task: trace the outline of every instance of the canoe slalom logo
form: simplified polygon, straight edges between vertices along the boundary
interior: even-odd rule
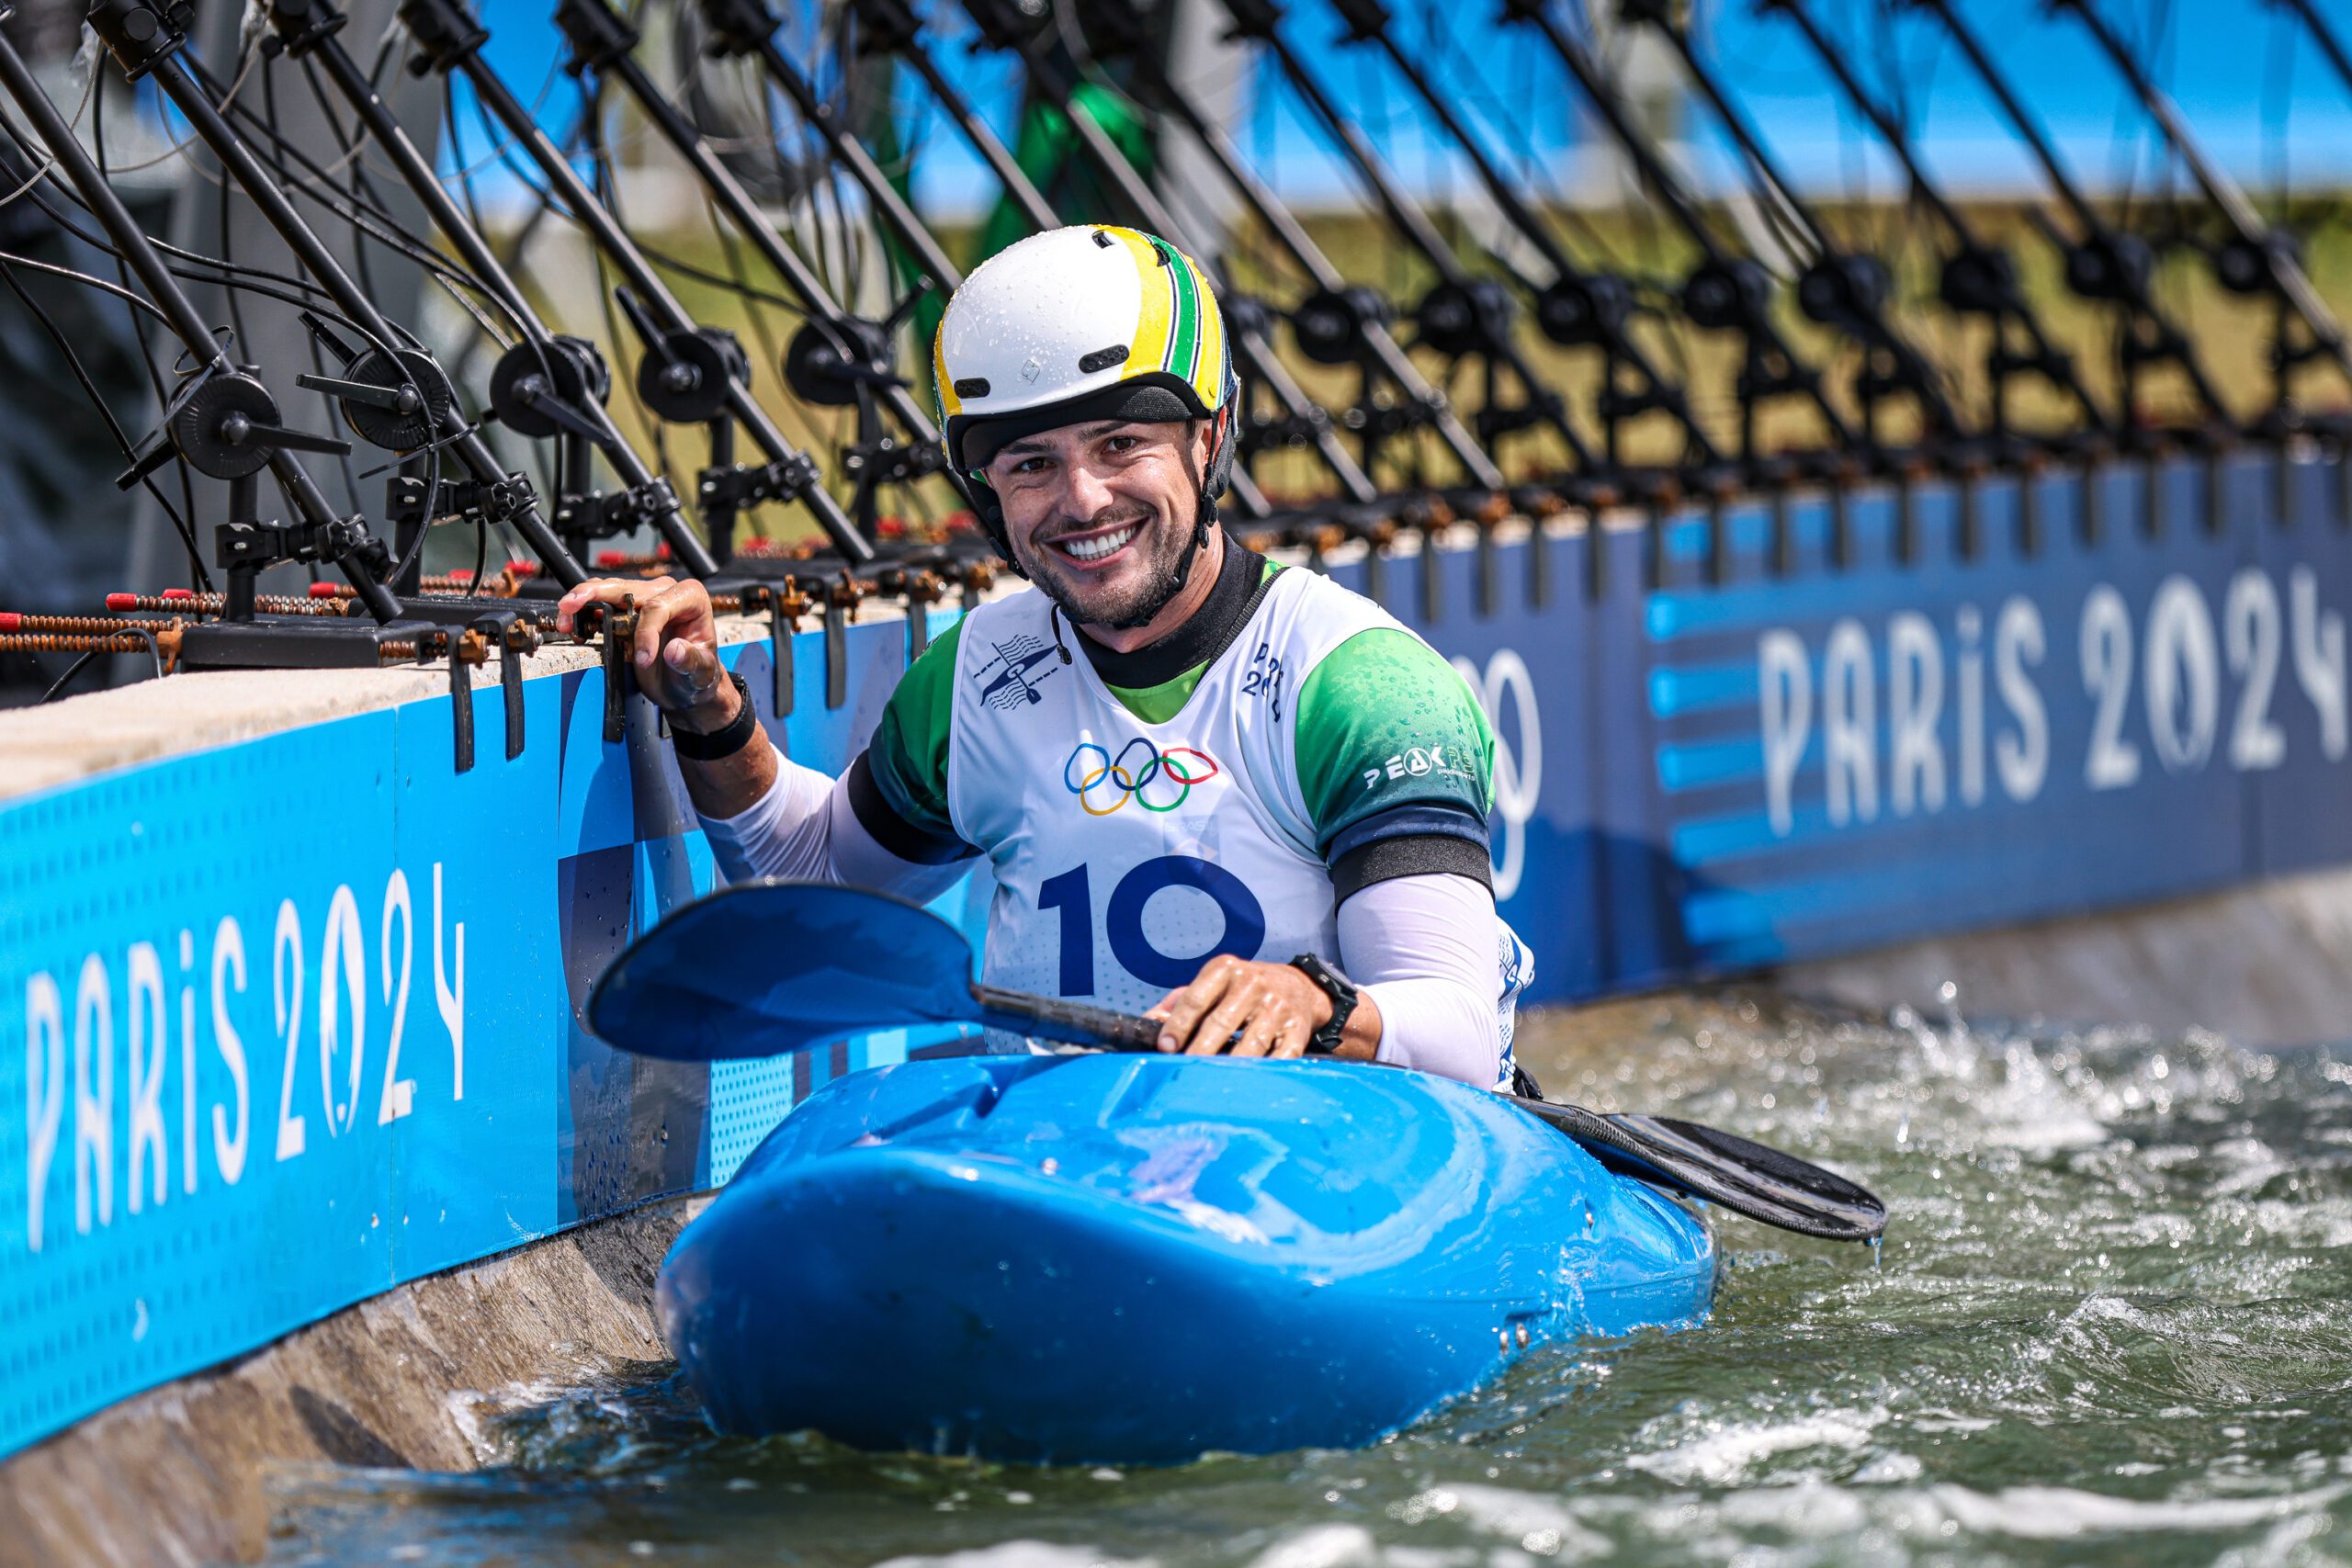
[[[1064,783],[1088,816],[1103,817],[1115,813],[1133,800],[1148,812],[1166,813],[1185,805],[1193,787],[1218,777],[1221,767],[1204,752],[1189,747],[1172,747],[1162,752],[1148,737],[1131,739],[1114,757],[1105,747],[1091,741],[1080,741],[1065,762]]]
[[[1007,640],[990,642],[995,656],[973,670],[971,679],[981,683],[980,701],[1003,712],[1014,712],[1025,705],[1034,705],[1044,700],[1035,686],[1053,673],[1052,649],[1042,638],[1018,634]]]

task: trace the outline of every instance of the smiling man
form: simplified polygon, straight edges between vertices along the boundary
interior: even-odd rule
[[[981,605],[933,644],[894,692],[870,744],[838,781],[790,761],[758,736],[740,679],[721,672],[708,597],[697,582],[590,582],[564,595],[561,624],[591,600],[639,599],[637,676],[671,717],[684,777],[725,874],[831,880],[930,899],[985,855],[996,880],[983,965],[989,983],[1147,1012],[1163,1021],[1162,1050],[1279,1057],[1318,1052],[1410,1066],[1487,1087],[1511,1086],[1510,1017],[1531,960],[1494,908],[1488,854],[1492,732],[1465,682],[1443,659],[1371,602],[1306,570],[1281,569],[1227,536],[1216,516],[1237,453],[1238,394],[1217,303],[1200,267],[1164,242],[1129,229],[1073,226],[1021,241],[974,271],[949,302],[933,351],[949,457],[971,478],[997,547],[1035,589]]]

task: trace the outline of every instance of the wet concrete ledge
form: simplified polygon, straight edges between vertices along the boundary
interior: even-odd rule
[[[687,1197],[662,1201],[400,1288],[335,1314],[246,1357],[130,1399],[18,1454],[0,1467],[0,1563],[150,1566],[254,1561],[266,1551],[269,1520],[264,1477],[271,1465],[308,1461],[466,1471],[489,1461],[469,1417],[474,1396],[519,1384],[579,1382],[583,1366],[664,1359],[652,1295],[659,1266],[673,1238],[706,1200]]]
[[[1775,977],[1785,989],[1873,1010],[1907,1003],[1936,1018],[1955,1007],[1965,1016],[2143,1025],[2164,1036],[2208,1029],[2251,1046],[2289,1045],[2352,1039],[2352,871],[2339,869],[2254,884],[2198,897],[1930,940],[1862,954],[1792,966]]]

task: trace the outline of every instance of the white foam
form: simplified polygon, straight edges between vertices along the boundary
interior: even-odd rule
[[[1453,1515],[1474,1528],[1500,1537],[1536,1555],[1586,1558],[1605,1555],[1612,1549],[1605,1539],[1577,1525],[1564,1503],[1547,1496],[1500,1487],[1475,1484],[1456,1484],[1447,1489],[1454,1499]]]
[[[1801,1538],[1816,1540],[1852,1534],[1865,1527],[1869,1519],[1863,1500],[1840,1487],[1810,1482],[1792,1486],[1764,1487],[1727,1495],[1715,1505],[1714,1515],[1723,1523],[1752,1529],[1776,1529]]]
[[[1093,1548],[1022,1539],[989,1546],[935,1555],[910,1555],[892,1558],[876,1564],[874,1568],[1157,1568],[1153,1559],[1122,1559],[1109,1556]]]
[[[1358,1526],[1335,1524],[1313,1528],[1273,1544],[1252,1560],[1250,1568],[1369,1568],[1378,1561],[1377,1546],[1369,1531]]]
[[[1929,1489],[1933,1501],[1965,1530],[2030,1540],[2066,1540],[2094,1534],[2228,1530],[2301,1516],[2324,1507],[2344,1495],[2345,1487],[2332,1487],[2278,1497],[2145,1501],[2109,1496],[2065,1487],[2013,1487],[1990,1495],[1954,1485],[1939,1485]]]
[[[1874,1427],[1887,1418],[1887,1411],[1879,1407],[1869,1412],[1834,1411],[1795,1421],[1750,1427],[1733,1426],[1658,1452],[1631,1455],[1626,1466],[1678,1483],[1702,1481],[1723,1486],[1744,1480],[1752,1465],[1776,1455],[1815,1448],[1857,1449],[1867,1442]]]

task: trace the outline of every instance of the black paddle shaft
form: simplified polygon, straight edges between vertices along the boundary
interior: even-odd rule
[[[1057,999],[977,983],[970,989],[981,1010],[981,1021],[989,1027],[1068,1043],[1102,1047],[1124,1052],[1156,1051],[1162,1026],[1159,1021],[1086,1004]]]

